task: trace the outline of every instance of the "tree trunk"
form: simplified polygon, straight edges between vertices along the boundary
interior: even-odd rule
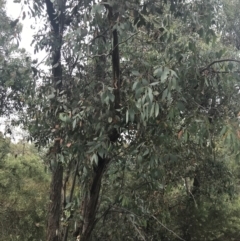
[[[80,241],[86,241],[90,240],[90,237],[95,224],[95,220],[97,211],[99,195],[100,194],[102,178],[104,173],[104,171],[109,161],[108,159],[100,159],[99,157],[99,163],[97,168],[95,169],[92,183],[90,187],[90,191],[89,195],[86,195],[83,206],[84,213],[84,217],[82,229],[80,237],[81,237]]]
[[[47,236],[47,241],[59,241],[60,229],[59,224],[60,226],[61,206],[61,191],[62,187],[63,171],[63,167],[61,163],[57,163],[55,170],[53,170],[51,183],[50,190],[50,201],[48,211],[48,215]]]
[[[54,156],[54,166],[52,172],[52,177],[50,189],[50,200],[48,212],[47,235],[47,241],[60,241],[61,239],[60,221],[61,213],[61,196],[63,176],[63,168],[62,163],[59,162],[58,157],[61,151],[60,146],[60,136],[55,136],[55,141],[54,145],[55,151]],[[54,9],[53,2],[50,0],[45,0],[47,13],[51,24],[53,38],[52,45],[52,66],[53,86],[57,91],[58,94],[62,87],[62,74],[61,57],[61,53],[63,30],[63,17],[65,5],[65,1],[62,1],[61,8],[61,14],[57,15]],[[56,99],[52,100],[51,106],[56,108],[58,104],[56,95]],[[54,119],[56,118],[54,112],[56,110],[52,110],[52,115]],[[58,124],[56,119],[55,124]]]

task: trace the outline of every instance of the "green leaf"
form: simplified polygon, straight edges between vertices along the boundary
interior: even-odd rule
[[[108,123],[111,123],[112,121],[112,117],[108,117]]]
[[[133,73],[132,74],[136,76],[139,76],[141,74],[137,71],[135,70],[131,72]]]
[[[64,155],[63,154],[59,154],[60,156],[60,162],[63,163],[64,163]]]
[[[162,73],[162,67],[159,68],[158,68],[154,71],[153,75],[156,77],[161,77]]]
[[[135,90],[139,82],[140,81],[135,81],[132,87],[132,90]]]
[[[172,91],[173,90],[177,89],[177,82],[176,78],[173,77],[171,81],[172,86],[171,87]]]
[[[161,82],[158,81],[156,82],[154,82],[150,84],[152,86],[157,85]]]
[[[55,68],[59,66],[59,62],[58,62],[51,67]]]
[[[223,127],[220,133],[220,136],[222,136],[226,133],[227,129],[227,126],[223,126]]]
[[[64,122],[67,122],[68,118],[68,117],[66,113],[60,113],[59,115],[59,119]]]
[[[162,72],[161,79],[161,83],[165,83],[167,79],[170,72],[170,70],[166,67],[164,67]]]
[[[162,100],[166,99],[166,98],[168,95],[168,89],[165,89],[163,92],[162,96]]]
[[[55,98],[55,94],[53,93],[51,94],[46,98],[51,99]]]
[[[95,165],[98,165],[98,156],[95,152],[91,158],[91,162],[92,164],[95,163]]]
[[[134,110],[132,109],[133,108],[129,109],[129,117],[131,122],[134,122],[134,118],[135,114]]]
[[[155,116],[156,118],[159,114],[159,104],[157,103],[155,103]]]
[[[68,204],[67,202],[67,206],[66,204],[65,209],[67,209],[71,208],[72,204],[70,201]]]
[[[73,131],[74,130],[76,126],[76,121],[77,123],[76,117],[73,121],[72,126]]]
[[[161,67],[157,68],[154,72],[154,76],[157,77],[161,78],[161,83],[165,83],[170,73],[172,72],[176,73],[175,72],[170,70],[169,68],[165,67]]]
[[[153,103],[151,107],[150,113],[150,117],[152,117],[154,115],[155,103]]]
[[[151,102],[153,101],[153,93],[151,88],[148,88],[148,95]]]
[[[129,111],[127,109],[126,114],[126,123],[130,122],[129,121]]]
[[[150,83],[145,79],[143,77],[142,82],[142,83],[145,87],[146,86]]]

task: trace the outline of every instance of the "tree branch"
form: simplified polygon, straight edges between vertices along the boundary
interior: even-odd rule
[[[161,222],[153,215],[150,216],[158,222],[156,223],[158,223],[164,228],[170,232],[180,240],[185,241],[187,241],[183,239],[174,232],[168,228]]]
[[[228,62],[235,62],[240,63],[240,60],[232,59],[224,59],[220,60],[216,60],[211,63],[207,66],[203,68],[200,68],[200,71],[201,73],[207,70],[213,65],[217,63]]]

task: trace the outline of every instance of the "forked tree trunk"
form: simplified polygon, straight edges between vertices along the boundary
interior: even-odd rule
[[[98,166],[94,172],[92,183],[90,187],[90,191],[89,195],[86,195],[83,205],[84,215],[84,219],[81,233],[80,237],[81,237],[80,241],[86,241],[90,240],[91,234],[95,224],[95,220],[97,211],[99,197],[101,186],[102,179],[107,163],[108,165],[108,160],[106,159],[101,159],[99,160],[99,164]]]

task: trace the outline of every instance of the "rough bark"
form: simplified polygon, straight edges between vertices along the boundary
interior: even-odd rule
[[[56,167],[52,174],[52,177],[50,189],[50,201],[48,211],[48,216],[47,235],[47,241],[59,241],[60,231],[59,223],[61,214],[61,195],[63,166],[59,163]]]
[[[63,176],[63,168],[62,164],[58,160],[58,155],[60,152],[60,142],[56,136],[55,146],[56,152],[53,158],[55,163],[52,172],[52,176],[50,188],[50,200],[48,210],[47,236],[47,241],[60,241],[61,239],[60,223],[61,211],[61,195]],[[55,89],[60,90],[62,85],[61,81],[62,81],[61,53],[61,49],[63,28],[62,20],[63,16],[58,16],[57,18],[54,8],[53,3],[49,0],[45,0],[47,12],[51,25],[53,37],[52,46],[52,53],[53,51],[52,60],[52,64],[53,86]],[[57,104],[56,100],[52,100],[52,106],[56,106]]]

